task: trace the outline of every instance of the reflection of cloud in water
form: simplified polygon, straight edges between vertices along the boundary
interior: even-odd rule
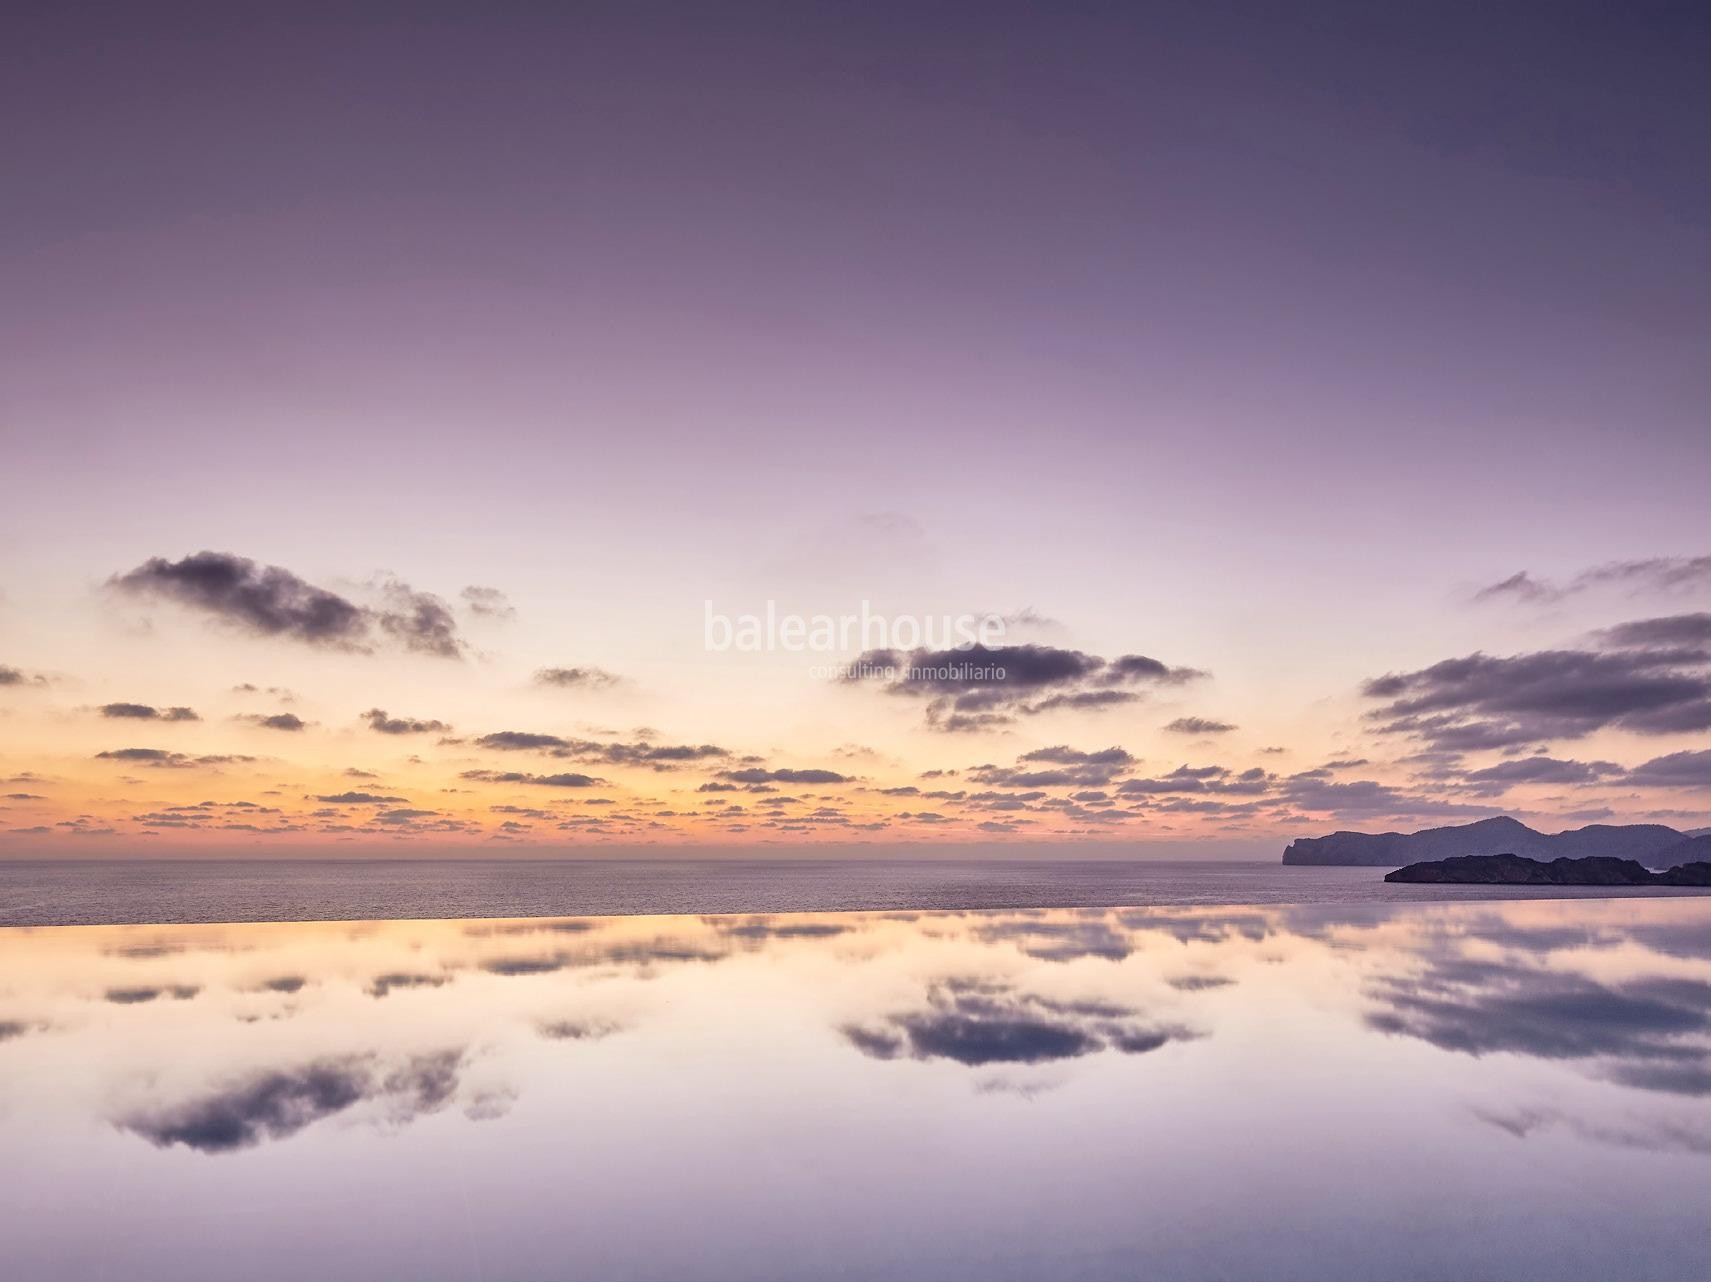
[[[137,944],[117,946],[103,950],[103,955],[133,960],[148,960],[182,954],[189,951],[186,946],[173,944],[156,943],[154,944]]]
[[[1013,942],[1025,955],[1041,960],[1057,962],[1093,957],[1120,962],[1133,951],[1129,933],[1100,918],[1064,921],[1023,919],[995,922],[977,927],[971,934],[982,942]]]
[[[428,987],[438,987],[450,982],[451,976],[446,974],[426,974],[406,972],[390,972],[375,977],[365,990],[371,997],[382,998],[397,989]]]
[[[467,927],[463,932],[467,937],[474,938],[505,936],[521,936],[535,934],[579,934],[589,932],[595,928],[596,922],[588,919],[531,919],[520,921]]]
[[[1472,1055],[1505,1052],[1541,1059],[1601,1061],[1596,1075],[1641,1089],[1696,1095],[1711,1093],[1711,1047],[1702,1036],[1711,1028],[1711,984],[1689,979],[1651,977],[1611,985],[1577,975],[1463,957],[1441,957],[1419,977],[1381,979],[1370,991],[1385,1007],[1368,1013],[1366,1023],[1377,1031],[1419,1038],[1444,1050]]]
[[[1663,1152],[1681,1152],[1711,1157],[1711,1130],[1676,1119],[1646,1122],[1642,1121],[1613,1124],[1592,1123],[1555,1108],[1520,1108],[1506,1112],[1475,1108],[1472,1113],[1482,1121],[1522,1140],[1559,1126],[1586,1140],[1618,1147]]]
[[[1118,921],[1130,929],[1163,932],[1184,943],[1197,941],[1220,942],[1232,936],[1238,936],[1256,942],[1266,940],[1274,930],[1274,921],[1265,914],[1251,911],[1225,912],[1165,912],[1138,910],[1119,914]]]
[[[107,989],[104,995],[106,1001],[114,1004],[129,1005],[147,1003],[164,996],[176,1000],[188,1000],[196,996],[201,987],[194,985],[124,987]]]
[[[1108,1049],[1141,1054],[1194,1035],[1179,1026],[1153,1026],[1140,1022],[1137,1011],[1105,1002],[1071,1002],[1018,991],[1003,983],[955,979],[934,983],[928,991],[926,1010],[893,1015],[878,1024],[845,1026],[842,1033],[860,1052],[876,1059],[946,1059],[968,1066],[1002,1063],[1032,1064],[1072,1058]]]
[[[621,941],[574,951],[560,950],[544,954],[493,958],[480,962],[480,968],[489,973],[502,976],[526,976],[550,973],[569,968],[582,968],[603,965],[630,965],[640,967],[669,962],[717,962],[730,954],[724,949],[707,947],[692,943],[662,939],[649,942]]]
[[[502,976],[521,976],[555,972],[570,964],[570,958],[560,955],[542,957],[522,957],[489,959],[481,964],[481,968],[489,973]]]
[[[849,932],[852,928],[847,925],[829,922],[766,917],[734,918],[707,917],[701,920],[721,935],[744,940],[795,939],[815,939],[832,938]]]
[[[320,1060],[289,1069],[263,1071],[196,1099],[158,1111],[135,1115],[118,1123],[121,1129],[136,1133],[158,1147],[181,1145],[206,1153],[229,1152],[288,1137],[319,1120],[341,1112],[364,1100],[380,1101],[387,1121],[400,1125],[444,1107],[455,1094],[464,1052],[453,1050],[414,1056],[391,1070],[381,1071],[373,1056],[350,1056]]]

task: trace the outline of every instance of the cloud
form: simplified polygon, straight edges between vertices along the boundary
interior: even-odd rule
[[[1260,795],[1270,790],[1274,777],[1258,766],[1236,774],[1226,767],[1216,765],[1195,767],[1183,764],[1165,776],[1125,780],[1118,788],[1119,794],[1128,795],[1207,793],[1231,793],[1246,796]]]
[[[381,606],[365,606],[311,584],[286,569],[226,553],[203,551],[174,562],[157,557],[107,581],[112,590],[140,598],[169,601],[254,635],[278,637],[320,647],[366,652],[388,643],[412,652],[455,658],[465,653],[451,611],[440,599],[388,576],[377,583]]]
[[[1481,653],[1444,661],[1418,671],[1388,675],[1365,682],[1363,695],[1386,702],[1368,714],[1381,732],[1409,735],[1442,750],[1465,751],[1502,748],[1580,738],[1608,726],[1643,734],[1662,734],[1711,729],[1711,659],[1702,651],[1686,649],[1624,648],[1608,650],[1552,650],[1499,658]]]
[[[1169,732],[1190,735],[1216,735],[1230,732],[1239,728],[1233,724],[1192,716],[1179,718],[1167,724],[1164,729]]]
[[[101,716],[112,719],[142,719],[175,722],[195,722],[201,719],[191,708],[179,706],[160,708],[143,704],[119,702],[104,705],[100,708]]]
[[[264,715],[253,714],[236,718],[261,728],[285,732],[299,732],[305,729],[308,724],[295,714],[287,713]]]
[[[325,804],[401,804],[406,802],[407,798],[354,791],[348,791],[343,793],[327,795],[318,795],[313,798],[317,802]]]
[[[1300,810],[1354,819],[1378,817],[1485,817],[1499,812],[1491,806],[1476,805],[1405,791],[1390,785],[1370,780],[1332,782],[1309,772],[1286,779],[1280,791],[1282,798]]]
[[[498,620],[510,620],[516,616],[516,610],[504,593],[498,589],[486,586],[472,585],[461,590],[460,597],[469,613],[477,617]]]
[[[620,684],[623,678],[597,667],[585,666],[581,667],[556,667],[539,669],[534,676],[535,684],[559,688],[604,689]]]
[[[798,769],[784,768],[778,769],[747,768],[720,772],[718,777],[740,784],[761,784],[775,782],[802,784],[838,784],[852,782],[850,777],[833,771],[821,769]]]
[[[1100,786],[1108,783],[1134,766],[1137,760],[1123,748],[1115,746],[1095,751],[1085,751],[1059,745],[1035,750],[1022,755],[1014,766],[1004,767],[989,764],[970,768],[966,774],[972,781],[990,786],[1018,788],[1040,788],[1060,786]]]
[[[390,638],[408,651],[452,659],[462,658],[466,648],[458,635],[456,620],[450,608],[439,598],[429,593],[415,589],[395,578],[382,579],[381,588],[385,608],[370,614],[379,633]]]
[[[1499,792],[1515,784],[1537,784],[1574,785],[1598,782],[1624,773],[1623,768],[1614,763],[1603,761],[1586,762],[1558,759],[1543,754],[1503,762],[1491,767],[1471,771],[1462,776],[1464,782]]]
[[[1557,600],[1563,594],[1561,589],[1532,577],[1527,571],[1521,571],[1501,581],[1488,585],[1475,593],[1475,600],[1484,601],[1504,598],[1532,602]]]
[[[1625,587],[1633,593],[1683,591],[1711,584],[1711,556],[1694,557],[1663,557],[1612,562],[1580,572],[1565,583],[1536,578],[1524,570],[1479,590],[1474,597],[1480,601],[1506,599],[1531,603],[1551,603],[1594,588],[1613,585]]]
[[[26,678],[23,672],[15,667],[0,665],[0,686],[18,685],[26,682]]]
[[[1647,648],[1658,647],[1694,647],[1711,645],[1711,613],[1694,613],[1635,620],[1606,630],[1598,635],[1606,644],[1621,647]]]
[[[562,773],[545,775],[516,772],[503,772],[487,770],[469,770],[461,773],[460,778],[471,781],[512,784],[526,784],[564,788],[585,788],[605,785],[606,780],[579,773]]]
[[[155,748],[134,747],[98,752],[95,759],[127,762],[158,768],[181,769],[253,762],[255,757],[236,754],[222,754],[194,756],[179,752]]]
[[[537,751],[552,757],[587,764],[638,765],[659,771],[673,770],[695,762],[730,757],[729,750],[710,744],[690,745],[656,744],[644,738],[631,742],[602,742],[593,740],[569,739],[554,734],[514,731],[501,731],[479,737],[475,746],[498,751]]]
[[[1139,699],[1136,686],[1181,684],[1206,675],[1192,668],[1172,667],[1144,655],[1126,655],[1110,660],[1079,651],[1038,644],[990,647],[978,645],[958,650],[871,650],[858,657],[845,680],[851,683],[874,682],[888,694],[925,700],[927,725],[945,731],[985,730],[1012,724],[1016,718],[1067,708],[1091,711]]]
[[[1654,758],[1641,764],[1628,773],[1626,780],[1630,785],[1645,787],[1688,788],[1711,789],[1711,749],[1678,752]]]
[[[402,717],[396,718],[390,717],[383,709],[373,708],[361,715],[375,732],[390,735],[405,735],[425,733],[442,733],[451,731],[451,726],[439,720],[422,720]]]

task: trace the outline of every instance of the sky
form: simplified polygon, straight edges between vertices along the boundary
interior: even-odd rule
[[[12,122],[0,166],[0,856],[548,854],[627,850],[1272,857],[1294,835],[1425,827],[1507,812],[1550,831],[1596,821],[1711,825],[1711,362],[1709,22],[1689,7],[1265,5],[417,5],[15,6],[0,23],[0,113]],[[710,648],[707,619],[765,613],[998,622],[976,665],[947,668],[933,646],[853,644],[817,652]]]

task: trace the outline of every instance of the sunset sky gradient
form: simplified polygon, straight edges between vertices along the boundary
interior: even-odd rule
[[[1601,821],[1711,825],[1711,235],[1711,23],[1687,9],[1485,6],[1447,24],[1428,6],[1051,6],[433,5],[25,7],[0,27],[0,113],[12,122],[0,219],[0,856],[530,854],[625,849],[1271,856],[1290,837],[1341,828],[1409,828],[1509,812],[1548,830]],[[1005,615],[1005,657],[1032,685],[950,692],[810,675],[831,654],[707,652],[703,611],[752,612]]]

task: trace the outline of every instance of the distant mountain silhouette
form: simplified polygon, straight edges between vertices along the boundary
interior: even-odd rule
[[[1667,847],[1656,855],[1655,866],[1660,867],[1683,863],[1711,861],[1711,831],[1701,831],[1697,833],[1689,833],[1684,840]]]
[[[1406,834],[1392,832],[1377,834],[1341,831],[1323,837],[1297,839],[1289,844],[1283,855],[1282,864],[1391,867],[1461,856],[1511,854],[1533,859],[1604,857],[1634,860],[1658,868],[1705,858],[1711,853],[1711,842],[1701,838],[1688,839],[1681,831],[1662,825],[1593,825],[1556,834],[1541,833],[1510,817],[1502,816],[1462,825],[1426,829]]]

